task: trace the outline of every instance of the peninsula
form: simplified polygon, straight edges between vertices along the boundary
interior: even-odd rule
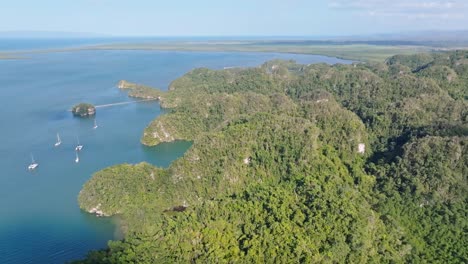
[[[122,90],[129,90],[128,94],[130,97],[142,99],[156,99],[160,100],[163,92],[160,90],[144,85],[134,83],[124,80],[122,80],[118,82],[117,87]]]
[[[351,65],[303,65],[290,61],[270,61],[257,68],[214,70],[202,68],[193,70],[173,82],[167,92],[153,92],[170,111],[151,122],[143,133],[141,143],[151,146],[175,140],[190,140],[194,143],[184,156],[165,169],[145,163],[116,165],[95,173],[79,193],[78,201],[83,210],[105,216],[120,215],[123,220],[124,240],[110,242],[107,250],[90,252],[86,259],[77,263],[257,263],[261,262],[334,263],[389,263],[428,262],[463,263],[468,257],[466,231],[468,142],[468,51],[393,56],[380,63],[359,63]],[[119,89],[133,89],[143,96],[150,90],[127,82],[120,82]]]

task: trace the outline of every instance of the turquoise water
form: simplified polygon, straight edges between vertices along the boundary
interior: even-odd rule
[[[74,104],[82,101],[97,104],[104,104],[132,100],[114,86],[121,78],[166,89],[170,82],[195,67],[221,68],[231,66],[255,66],[273,58],[294,59],[303,63],[326,62],[330,63],[345,62],[337,59],[317,56],[258,53],[219,53],[132,51],[82,51],[84,52],[37,54],[26,60],[0,60],[0,107],[1,137],[3,141],[0,146],[0,263],[60,263],[81,258],[90,250],[105,247],[108,240],[120,238],[113,218],[98,218],[81,211],[77,204],[77,196],[82,186],[94,172],[111,165],[125,162],[134,163],[145,161],[164,167],[183,154],[191,143],[177,142],[150,148],[142,146],[139,141],[143,128],[154,118],[162,113],[157,103],[151,102],[130,104],[98,109],[97,116],[98,129],[92,130],[93,120],[73,118],[67,110]],[[84,148],[80,155],[81,162],[76,165],[74,149],[77,135]],[[27,168],[32,152],[39,166],[35,172],[28,172]],[[62,146],[54,147],[57,131],[62,136]]]

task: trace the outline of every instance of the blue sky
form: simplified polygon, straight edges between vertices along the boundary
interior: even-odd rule
[[[114,35],[137,36],[149,35],[154,36],[222,36],[226,35],[299,36],[349,35],[376,33],[390,33],[404,31],[429,30],[459,30],[468,28],[468,0],[450,0],[446,1],[430,0],[236,0],[229,1],[215,0],[41,0],[1,0],[0,31],[45,31],[90,32]]]

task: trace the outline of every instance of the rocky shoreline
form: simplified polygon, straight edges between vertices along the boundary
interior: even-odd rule
[[[117,89],[118,88],[122,90],[129,90],[128,95],[130,97],[142,99],[155,99],[160,100],[162,99],[161,95],[163,94],[163,91],[154,88],[149,86],[134,83],[124,80],[120,80],[117,85]]]

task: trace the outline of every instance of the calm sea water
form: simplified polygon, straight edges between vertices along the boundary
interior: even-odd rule
[[[24,60],[0,60],[0,120],[1,124],[0,167],[0,263],[60,263],[84,257],[89,250],[105,247],[108,240],[121,238],[113,218],[98,218],[81,211],[77,203],[77,196],[82,186],[94,172],[114,164],[146,161],[165,168],[175,159],[179,157],[190,147],[190,143],[180,142],[165,144],[152,148],[142,146],[139,141],[143,129],[153,119],[162,113],[157,103],[138,103],[99,109],[96,117],[99,128],[93,131],[93,120],[73,118],[67,110],[77,102],[89,102],[95,104],[104,104],[132,100],[114,86],[121,78],[166,89],[171,81],[196,67],[220,68],[230,66],[255,66],[271,59],[294,59],[303,63],[325,62],[329,63],[346,62],[339,59],[315,56],[261,53],[215,53],[136,51],[81,51],[83,52],[38,54]],[[77,142],[77,136],[84,147],[80,155],[81,163],[75,164],[74,146]],[[40,165],[36,171],[28,172],[27,167],[30,162],[30,152]],[[57,131],[61,136],[63,144],[57,148],[53,147]]]
[[[282,37],[278,36],[274,37],[257,36],[245,37],[236,36],[230,37],[223,36],[215,37],[101,37],[79,38],[63,38],[57,37],[47,38],[28,38],[2,37],[0,33],[0,51],[20,51],[49,49],[78,47],[83,46],[106,44],[129,44],[156,43],[176,41],[200,42],[211,41],[253,41],[284,40],[293,41],[291,40],[304,41],[310,39],[310,37]]]

